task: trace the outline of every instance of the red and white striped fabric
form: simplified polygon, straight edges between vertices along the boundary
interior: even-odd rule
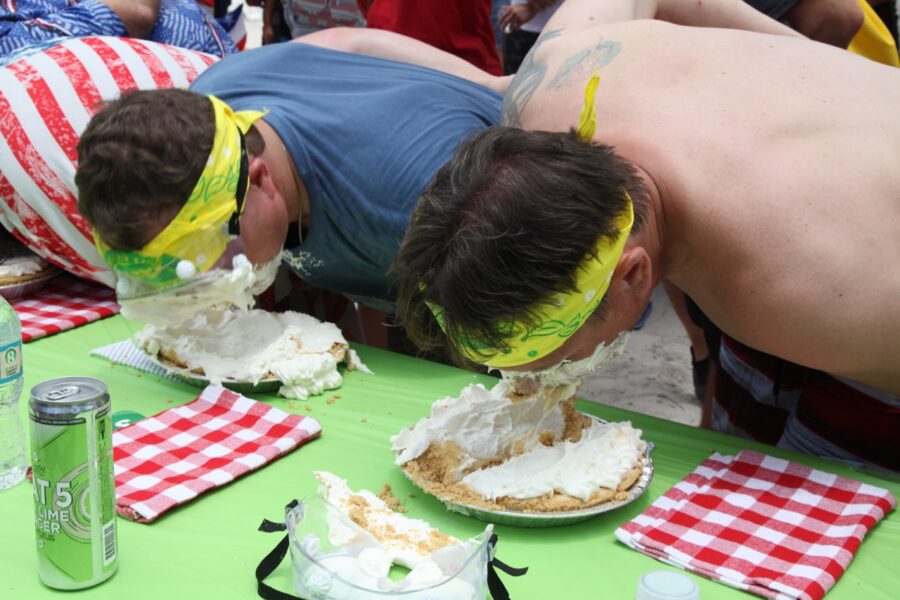
[[[225,484],[264,465],[319,435],[322,428],[316,419],[288,413],[211,384],[195,401],[182,406],[172,408],[113,432],[117,510],[122,517],[141,522],[150,522],[175,506],[185,503],[208,490]]]
[[[210,55],[144,40],[110,37],[86,37],[67,40],[45,50],[26,55],[0,68],[0,223],[36,253],[70,272],[112,286],[114,280],[93,245],[90,228],[77,209],[77,189],[74,183],[77,158],[76,150],[78,138],[100,102],[113,99],[125,90],[184,87],[218,59]]]
[[[714,454],[687,477],[669,490],[640,515],[615,531],[617,538],[634,549],[665,562],[760,596],[781,599],[821,599],[846,570],[862,540],[871,528],[897,505],[894,496],[887,490],[753,451],[742,451],[736,457]]]
[[[115,302],[115,294],[112,289],[93,282],[78,279],[70,275],[65,274],[48,283],[38,294],[10,301],[21,322],[23,343],[35,340],[117,314],[120,306]]]

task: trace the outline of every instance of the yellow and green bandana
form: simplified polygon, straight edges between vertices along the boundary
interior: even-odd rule
[[[614,241],[602,236],[598,241],[593,253],[588,255],[578,269],[576,280],[576,288],[573,292],[555,294],[550,301],[538,306],[532,311],[536,318],[535,324],[531,326],[518,322],[506,322],[502,329],[507,332],[506,348],[494,349],[463,339],[457,339],[461,352],[471,361],[500,368],[524,365],[548,355],[561,346],[579,329],[599,305],[608,289],[615,269],[633,224],[633,211],[630,196],[627,211],[618,217],[616,225],[619,233]],[[442,308],[429,302],[431,309],[441,327],[445,329]]]
[[[265,113],[257,111],[234,112],[228,105],[213,96],[209,96],[215,115],[215,134],[209,158],[190,196],[172,221],[147,245],[136,251],[113,250],[101,240],[96,230],[93,231],[94,241],[103,259],[116,274],[133,278],[156,288],[167,286],[178,281],[176,267],[181,260],[191,261],[198,272],[208,271],[224,252],[228,243],[235,237],[237,222],[243,211],[245,197],[249,186],[248,159],[243,136]]]
[[[599,238],[592,253],[588,254],[578,269],[575,291],[557,294],[547,302],[534,308],[531,312],[537,317],[534,325],[530,326],[520,322],[506,322],[501,327],[507,334],[505,348],[495,349],[465,339],[464,335],[456,340],[462,353],[472,361],[500,368],[517,366],[529,363],[548,355],[561,346],[579,329],[600,304],[609,287],[614,270],[622,253],[632,227],[634,218],[631,197],[624,191],[628,208],[617,218],[616,227],[618,234],[614,240],[604,237]],[[594,99],[599,82],[599,73],[595,73],[587,83],[577,134],[580,140],[590,143],[596,128],[596,117]],[[442,329],[446,330],[442,307],[429,302],[428,305]]]

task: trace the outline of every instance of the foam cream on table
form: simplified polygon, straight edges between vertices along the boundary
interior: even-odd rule
[[[165,327],[148,325],[134,336],[134,343],[152,356],[162,355],[170,360],[187,365],[187,369],[202,369],[203,375],[215,384],[227,379],[254,383],[273,376],[283,383],[279,391],[282,396],[301,399],[341,386],[342,378],[337,367],[341,360],[351,369],[368,370],[348,346],[340,331],[334,324],[321,322],[311,316],[296,312],[272,313],[260,310],[209,310],[180,325]]]
[[[460,475],[499,458],[506,458],[531,449],[539,444],[541,434],[548,431],[553,433],[555,439],[561,439],[565,424],[560,401],[574,394],[574,386],[564,386],[550,390],[543,388],[538,393],[522,398],[510,399],[511,391],[507,382],[501,381],[490,390],[479,384],[472,384],[463,389],[458,398],[447,397],[434,403],[429,417],[422,418],[411,428],[404,428],[391,439],[397,464],[402,465],[422,455],[433,442],[452,441],[463,451],[458,471]]]
[[[329,571],[320,570],[308,572],[304,584],[305,588],[330,587],[326,579],[333,575],[362,588],[387,592],[393,591],[411,593],[415,590],[441,584],[436,590],[424,592],[426,597],[453,600],[476,599],[476,589],[462,578],[447,579],[456,575],[482,543],[476,539],[462,541],[443,534],[424,521],[406,517],[394,511],[380,498],[368,490],[352,491],[344,479],[327,472],[314,472],[320,484],[319,495],[341,512],[341,517],[333,516],[328,521],[329,540],[332,545],[348,548],[347,554],[319,554],[318,549],[319,544],[314,536],[308,536],[301,541],[306,552]],[[351,549],[364,543],[350,521],[368,533],[378,542],[379,547],[366,547],[356,553]],[[388,576],[392,563],[412,569],[401,581],[391,581]],[[347,591],[346,598],[358,598],[359,591]]]

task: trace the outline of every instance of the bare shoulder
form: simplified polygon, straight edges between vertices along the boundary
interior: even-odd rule
[[[535,127],[527,115],[534,114],[536,106],[554,98],[558,93],[573,90],[580,91],[593,73],[621,60],[621,53],[628,48],[637,49],[646,44],[645,40],[654,38],[672,26],[666,23],[650,20],[630,21],[632,22],[600,24],[594,26],[573,28],[565,27],[554,28],[549,24],[530,51],[510,84],[504,101],[501,124],[516,127]]]

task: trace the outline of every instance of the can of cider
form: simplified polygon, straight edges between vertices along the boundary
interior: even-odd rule
[[[109,578],[117,569],[115,493],[109,394],[103,381],[87,377],[64,377],[40,383],[31,389],[29,406],[36,536],[40,579],[45,585],[59,589],[79,589],[95,585]]]

